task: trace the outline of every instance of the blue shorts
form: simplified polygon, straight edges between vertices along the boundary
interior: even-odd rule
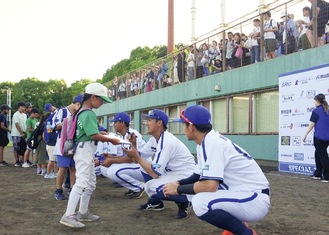
[[[65,157],[60,155],[57,155],[57,163],[58,167],[65,167],[63,168],[75,167],[75,160],[74,162],[73,158],[69,157]]]

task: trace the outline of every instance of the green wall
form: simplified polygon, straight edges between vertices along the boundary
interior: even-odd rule
[[[268,88],[274,88],[278,86],[278,75],[317,66],[327,64],[329,60],[329,45],[324,46],[296,53],[260,63],[247,66],[211,76],[198,79],[136,96],[113,102],[102,106],[96,112],[97,116],[102,116],[122,111],[130,112],[134,110],[135,122],[134,126],[137,130],[140,124],[139,117],[139,110],[144,109],[149,109],[155,107],[167,106],[173,104],[186,103],[191,104],[204,99],[217,97],[254,90],[258,90]],[[228,137],[239,145],[244,148],[256,159],[273,160],[277,161],[278,149],[278,135],[229,135]],[[195,154],[195,144],[187,141],[184,135],[179,135],[178,138],[182,140],[189,148]],[[216,84],[221,87],[221,91],[215,91]]]

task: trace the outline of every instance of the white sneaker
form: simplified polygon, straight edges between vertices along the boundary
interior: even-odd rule
[[[86,221],[91,222],[96,221],[100,219],[100,216],[91,214],[88,210],[85,214],[81,214],[79,211],[76,217],[78,221]]]
[[[54,172],[50,174],[50,176],[52,179],[56,179],[57,177],[57,173],[54,173]]]
[[[51,179],[52,176],[50,172],[49,175],[47,172],[44,176],[45,179]]]
[[[29,168],[31,166],[26,162],[24,162],[22,166],[24,168]]]
[[[84,224],[78,221],[76,216],[75,214],[73,215],[67,216],[64,214],[61,219],[60,222],[62,224],[72,228],[84,228],[85,226]]]

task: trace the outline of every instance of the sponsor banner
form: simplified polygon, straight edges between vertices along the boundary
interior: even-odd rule
[[[303,174],[310,175],[314,172],[315,168],[315,166],[314,165],[306,164],[288,163],[284,162],[280,162],[279,165],[279,171],[284,172],[294,173],[299,174]]]
[[[329,99],[329,64],[311,68],[286,74],[279,75],[279,141],[279,153],[278,157],[279,163],[279,171],[305,174],[312,174],[315,166],[314,157],[313,135],[313,131],[309,133],[305,141],[302,140],[310,123],[309,119],[315,106],[314,100],[314,96],[320,93],[326,95],[328,101]]]

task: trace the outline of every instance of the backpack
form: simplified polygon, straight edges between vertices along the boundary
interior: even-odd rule
[[[29,139],[27,139],[27,146],[31,149],[36,149],[38,146],[42,138],[42,134],[44,126],[43,125],[39,125],[36,129],[33,130]]]
[[[78,116],[80,113],[86,110],[91,110],[88,108],[81,108],[77,113],[64,119],[61,131],[60,140],[60,151],[62,156],[71,157],[73,157],[75,153],[77,145],[75,141],[76,132]]]
[[[45,124],[44,126],[44,132],[43,130],[44,136],[44,140],[47,145],[51,146],[55,146],[56,144],[57,138],[60,132],[61,131],[57,131],[53,130],[50,132],[47,131],[47,128]],[[46,119],[45,123],[50,123],[48,124],[53,125],[53,117],[57,114],[60,109],[57,109],[55,112],[51,113],[47,119]],[[67,110],[66,108],[62,108],[63,112],[63,114],[62,118],[66,118],[67,116]]]
[[[278,30],[274,32],[272,33],[274,33],[277,40],[282,42],[283,40],[283,29],[281,33],[280,30],[281,32],[280,28],[280,25],[277,21],[277,26],[276,26]],[[273,19],[271,19],[270,22],[270,27],[271,25],[273,29],[274,27],[272,24]]]
[[[23,156],[24,156],[25,150],[26,152],[27,144],[24,138],[21,137],[20,140],[17,145],[18,146],[18,150],[17,151],[18,155]]]

